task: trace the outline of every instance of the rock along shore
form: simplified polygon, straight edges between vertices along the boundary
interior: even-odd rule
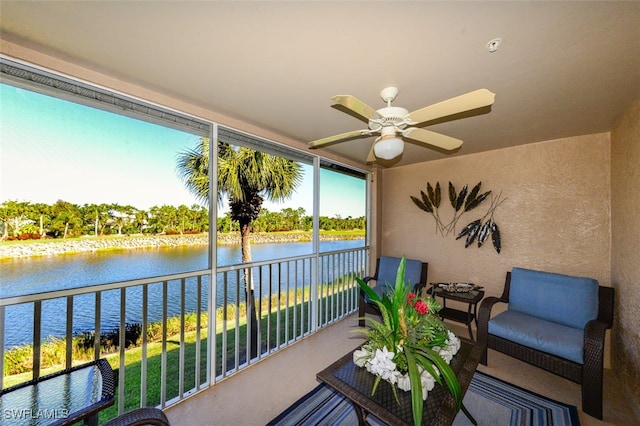
[[[209,241],[209,234],[194,234],[192,235],[157,235],[149,236],[137,235],[117,237],[90,237],[67,240],[51,240],[31,241],[23,243],[15,242],[8,242],[0,243],[0,259],[80,253],[103,251],[141,249],[168,247],[207,245]],[[251,235],[251,244],[295,242],[310,242],[312,237],[311,233],[293,232],[295,233],[257,233]],[[240,233],[230,233],[228,234],[218,234],[217,245],[227,245],[240,244]],[[321,235],[320,239],[324,241],[354,239],[363,239],[363,236],[338,235],[334,236]]]

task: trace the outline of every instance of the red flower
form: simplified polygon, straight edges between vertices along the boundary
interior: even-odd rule
[[[428,311],[429,310],[428,306],[424,301],[420,300],[419,300],[415,303],[414,307],[419,314],[421,315],[425,315]]]
[[[412,292],[410,292],[408,296],[408,298],[407,302],[410,306],[412,303],[412,302],[416,297],[416,295]]]

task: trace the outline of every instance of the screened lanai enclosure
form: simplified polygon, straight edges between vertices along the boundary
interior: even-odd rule
[[[22,197],[1,200],[3,236],[10,240],[28,234],[63,246],[74,254],[56,254],[55,249],[38,257],[6,250],[0,282],[0,346],[2,350],[0,388],[7,388],[90,360],[107,359],[117,374],[116,404],[104,413],[101,421],[143,405],[165,407],[218,382],[357,310],[358,288],[356,280],[369,270],[369,245],[366,237],[368,193],[366,173],[318,156],[226,127],[26,64],[1,59],[1,85],[3,102],[13,108],[3,108],[3,149],[17,156],[19,146],[31,149],[12,170],[16,186],[21,187]],[[209,148],[202,159],[207,198],[190,191],[176,169],[176,158],[205,139],[219,143],[291,161],[300,171],[300,182],[285,199],[307,204],[285,210],[296,214],[299,238],[264,242],[250,239],[251,258],[244,256],[238,224],[229,226],[230,202],[238,201],[218,187],[218,152]],[[363,237],[347,240],[323,237],[324,223],[344,222],[354,216],[335,195],[338,186],[362,214]],[[102,250],[98,242],[108,248],[111,237],[127,237],[139,243],[111,250]],[[263,194],[262,215],[273,214],[280,205]],[[219,228],[237,239],[219,242]],[[155,237],[174,243],[150,245]],[[344,189],[353,186],[356,196]]]

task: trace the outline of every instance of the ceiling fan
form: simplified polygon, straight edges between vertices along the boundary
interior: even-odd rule
[[[368,129],[352,131],[316,140],[309,143],[311,149],[352,139],[381,134],[375,139],[366,162],[374,162],[376,158],[390,160],[402,154],[404,147],[403,138],[420,143],[437,147],[446,150],[454,150],[460,147],[464,141],[458,139],[413,126],[440,118],[490,105],[494,103],[495,94],[486,89],[480,89],[410,112],[404,108],[391,106],[391,102],[396,98],[399,90],[395,87],[387,87],[380,92],[381,98],[387,103],[386,107],[376,110],[351,95],[338,95],[331,98],[338,104],[356,114],[358,118],[368,123]]]

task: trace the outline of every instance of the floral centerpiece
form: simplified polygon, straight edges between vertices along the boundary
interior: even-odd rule
[[[354,362],[357,366],[365,368],[376,377],[372,391],[373,395],[382,379],[391,385],[397,401],[398,397],[396,387],[406,391],[411,390],[412,410],[415,426],[420,425],[423,411],[423,404],[429,390],[433,389],[435,383],[446,385],[456,401],[459,410],[461,403],[461,389],[455,374],[448,364],[460,347],[460,341],[444,324],[437,314],[441,307],[434,298],[423,298],[411,292],[410,286],[405,285],[405,276],[406,260],[403,256],[397,272],[395,286],[389,295],[385,294],[381,297],[363,281],[358,279],[359,286],[380,310],[382,322],[366,317],[370,328],[363,330],[356,330],[367,334],[367,342],[352,354]]]

